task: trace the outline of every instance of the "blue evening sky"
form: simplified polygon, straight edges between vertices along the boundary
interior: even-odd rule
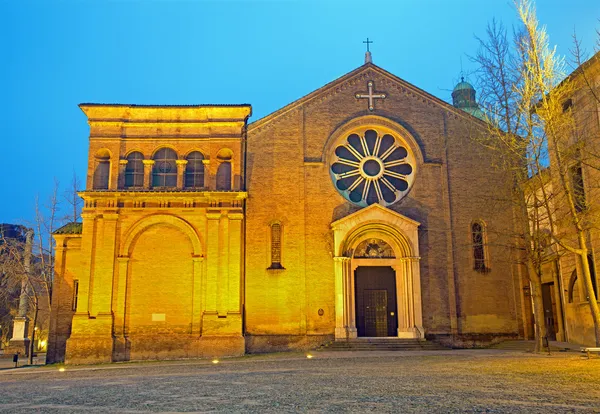
[[[494,17],[509,26],[516,20],[511,0],[478,0],[314,1],[150,1],[38,1],[0,0],[0,47],[2,52],[0,118],[4,158],[4,170],[0,193],[0,223],[33,219],[35,195],[47,198],[56,176],[63,187],[67,186],[74,170],[84,183],[88,145],[88,128],[85,117],[77,105],[82,102],[156,104],[250,103],[253,108],[252,121],[262,117],[361,65],[364,60],[364,38],[372,38],[373,63],[449,102],[451,89],[459,79],[462,62],[466,73],[474,68],[465,55],[475,53],[477,45],[474,35],[484,36],[486,24]],[[600,0],[537,0],[539,20],[547,26],[551,41],[563,55],[568,53],[574,27],[590,53],[596,40],[595,28],[600,27]]]

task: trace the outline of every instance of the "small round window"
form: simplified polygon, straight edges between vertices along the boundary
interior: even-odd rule
[[[399,201],[409,190],[414,180],[415,164],[414,158],[407,146],[390,133],[384,133],[371,129],[353,132],[347,135],[345,142],[335,148],[335,153],[331,163],[330,172],[335,186],[346,199],[360,206],[365,206],[377,203],[387,206]]]

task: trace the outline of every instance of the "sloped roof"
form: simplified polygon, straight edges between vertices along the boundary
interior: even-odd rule
[[[82,223],[78,222],[70,222],[61,227],[52,233],[55,234],[81,234],[82,232]]]
[[[350,72],[349,72],[306,95],[275,111],[253,122],[248,125],[248,131],[258,128],[280,117],[293,110],[299,106],[312,101],[336,88],[340,84],[357,75],[370,69],[387,78],[401,85],[412,93],[430,101],[457,115],[471,119],[484,124],[486,123],[478,118],[425,91],[370,62],[368,62]]]

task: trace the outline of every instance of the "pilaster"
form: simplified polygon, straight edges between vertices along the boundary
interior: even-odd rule
[[[144,170],[144,177],[143,188],[145,189],[149,189],[151,188],[152,178],[152,172],[155,161],[153,160],[143,160]]]
[[[114,261],[115,254],[116,230],[119,214],[108,214],[104,213],[98,220],[98,226],[97,230],[99,237],[96,238],[96,248],[94,252],[93,280],[94,286],[94,291],[90,299],[90,314],[93,316],[97,314],[112,314],[112,306],[113,280],[115,264]]]
[[[348,280],[349,266],[351,258],[349,257],[342,256],[338,257],[334,257],[335,285],[335,318],[336,322],[335,335],[335,339],[346,339],[350,337],[349,326],[348,322],[349,300],[347,293],[349,287]],[[356,335],[356,328],[354,328],[354,338]]]
[[[118,183],[118,189],[123,189],[125,186],[125,173],[128,161],[127,159],[120,159],[119,162]]]
[[[221,216],[221,211],[216,212],[209,212],[206,214],[207,220],[207,232],[206,245],[207,255],[206,259],[207,263],[206,268],[206,306],[205,311],[209,313],[217,313],[217,292],[219,261],[219,238],[220,240],[219,224]]]
[[[228,292],[229,303],[228,306],[228,313],[235,312],[233,313],[241,312],[242,280],[242,270],[241,266],[242,260],[242,221],[245,216],[241,213],[229,213],[229,269]]]
[[[187,160],[178,160],[180,159],[176,160],[177,170],[177,189],[183,189],[185,181],[185,174],[186,166],[188,162]]]

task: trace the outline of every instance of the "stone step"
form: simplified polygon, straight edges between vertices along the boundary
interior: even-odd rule
[[[372,338],[367,339],[354,339],[346,341],[335,341],[322,346],[317,350],[328,351],[400,351],[423,350],[443,350],[448,349],[434,342],[424,341],[414,339]]]

